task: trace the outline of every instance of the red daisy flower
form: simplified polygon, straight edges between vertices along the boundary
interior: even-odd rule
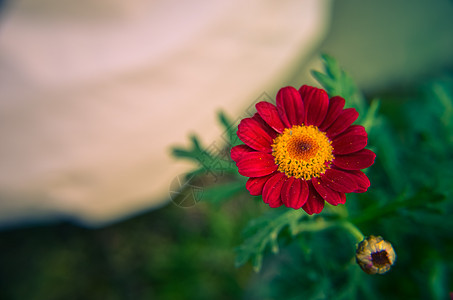
[[[370,185],[370,181],[360,169],[366,169],[374,163],[375,153],[365,148],[367,141],[367,134],[363,126],[351,125],[358,117],[357,111],[352,108],[344,109],[345,100],[338,96],[330,98],[324,90],[308,86],[302,86],[298,91],[292,87],[284,87],[277,93],[276,106],[267,102],[260,102],[256,104],[257,113],[252,117],[243,119],[238,127],[237,135],[244,144],[231,148],[231,157],[236,163],[240,174],[249,178],[245,186],[252,195],[262,195],[263,201],[271,207],[278,207],[282,205],[296,209],[302,208],[309,214],[320,213],[324,206],[324,200],[333,205],[344,204],[346,200],[345,193],[361,193],[366,191]]]

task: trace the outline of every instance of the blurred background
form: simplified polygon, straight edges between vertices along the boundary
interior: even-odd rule
[[[188,144],[188,135],[196,132],[206,144],[222,145],[222,129],[217,125],[216,112],[222,110],[236,120],[251,104],[264,95],[274,96],[280,87],[288,85],[316,84],[309,71],[321,68],[319,53],[328,53],[337,59],[369,99],[380,97],[385,101],[396,101],[400,95],[413,95],[425,81],[450,72],[453,66],[453,2],[448,0],[363,2],[358,0],[252,1],[194,1],[100,0],[94,1],[21,0],[0,1],[0,299],[212,299],[260,298],[255,292],[261,286],[249,267],[234,268],[234,247],[240,243],[240,231],[251,217],[260,215],[265,208],[241,196],[222,206],[202,202],[184,209],[170,201],[174,180],[195,166],[170,157],[171,146]]]

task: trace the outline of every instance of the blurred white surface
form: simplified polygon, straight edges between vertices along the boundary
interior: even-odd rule
[[[309,57],[325,36],[329,14],[330,1],[309,0],[301,1],[192,1],[184,3],[180,1],[110,0],[89,1],[25,0],[11,3],[3,15],[0,28],[0,224],[63,215],[73,217],[89,224],[102,224],[167,202],[169,185],[173,178],[191,167],[169,156],[170,145],[188,144],[188,133],[197,132],[207,144],[221,135],[214,114],[219,108],[234,116],[263,92],[274,92],[276,80],[297,62]]]

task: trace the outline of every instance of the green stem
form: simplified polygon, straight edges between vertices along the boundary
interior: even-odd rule
[[[292,233],[293,236],[301,233],[302,232],[312,232],[321,231],[330,228],[334,227],[337,223],[334,221],[327,221],[324,219],[317,219],[317,220],[302,222],[298,224],[295,226],[293,226]]]
[[[358,243],[364,240],[364,236],[360,230],[352,223],[347,221],[342,221],[344,222],[339,223],[339,227],[340,226],[345,229],[356,239],[357,243]]]

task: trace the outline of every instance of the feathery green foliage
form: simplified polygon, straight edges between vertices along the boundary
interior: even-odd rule
[[[350,77],[331,56],[323,55],[324,72],[313,71],[313,75],[331,96],[341,95],[346,101],[346,106],[355,108],[361,114],[356,123],[365,126],[369,135],[368,145],[377,155],[376,163],[367,172],[372,184],[365,194],[349,194],[347,204],[335,207],[328,205],[322,213],[314,217],[307,216],[303,211],[265,208],[259,197],[250,197],[244,187],[241,192],[240,186],[245,182],[243,177],[234,172],[235,167],[230,165],[227,171],[233,171],[226,184],[210,187],[210,193],[230,195],[251,201],[256,198],[257,212],[268,211],[250,220],[243,233],[243,243],[236,248],[238,268],[250,261],[261,283],[267,282],[265,289],[251,287],[261,298],[348,299],[374,299],[385,297],[392,299],[410,299],[421,298],[444,299],[453,283],[453,262],[450,254],[453,249],[452,221],[453,205],[451,180],[453,176],[453,83],[453,75],[427,83],[417,97],[384,96],[385,101],[375,100],[368,102]],[[354,262],[355,246],[363,236],[368,235],[381,235],[393,244],[398,257],[396,265],[385,277],[378,278],[364,274]],[[200,161],[200,153],[204,152],[194,137],[188,150],[179,149],[174,153],[179,157],[195,160],[201,165],[220,158],[212,156]],[[236,127],[221,113],[220,120],[229,136],[225,148],[229,149],[239,142],[235,134]],[[214,202],[221,203],[229,198],[209,196]],[[228,193],[226,186],[234,186],[234,193]],[[223,156],[222,164],[227,164],[228,157]]]

